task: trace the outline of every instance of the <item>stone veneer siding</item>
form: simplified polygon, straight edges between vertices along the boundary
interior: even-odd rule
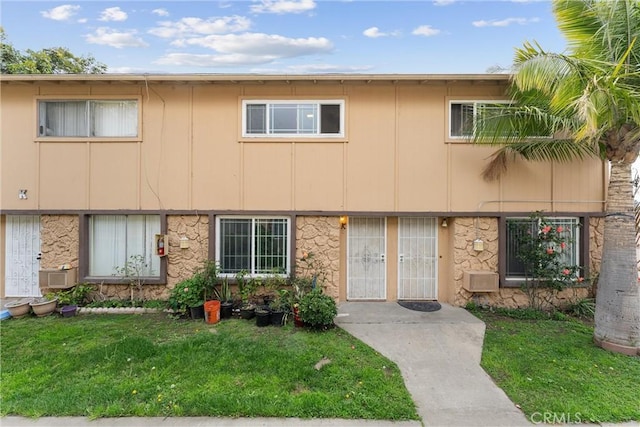
[[[476,238],[476,218],[461,217],[452,219],[453,241],[452,254],[453,260],[452,264],[455,293],[454,305],[463,306],[472,299],[480,304],[513,308],[528,306],[528,297],[519,288],[499,288],[499,292],[493,293],[471,293],[462,288],[463,280],[463,272],[467,270],[498,271],[498,218],[478,218],[478,235],[484,242],[484,251],[480,252],[473,251],[473,242]],[[604,218],[590,218],[589,228],[590,242],[589,260],[590,276],[595,277],[600,267],[602,248],[602,237]],[[591,286],[577,289],[567,289],[558,293],[556,302],[560,305],[592,295]]]
[[[79,242],[79,217],[76,215],[40,215],[40,222],[41,256],[40,268],[45,269],[53,269],[65,264],[69,264],[73,267],[78,267]]]
[[[337,300],[339,296],[340,270],[340,228],[339,217],[309,216],[299,216],[296,222],[296,252],[295,256],[297,260],[301,259],[304,253],[312,253],[316,261],[326,267],[326,272],[327,280],[324,284],[324,289],[326,293]]]
[[[180,216],[167,216],[167,232],[169,239],[169,246],[167,270],[167,290],[166,297],[168,298],[169,291],[179,282],[192,276],[194,272],[203,267],[205,262],[209,257],[209,217],[206,215],[180,215]],[[180,249],[180,240],[183,236],[188,238],[189,249]]]

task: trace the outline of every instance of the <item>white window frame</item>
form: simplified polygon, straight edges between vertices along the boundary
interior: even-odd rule
[[[284,100],[272,99],[244,99],[242,102],[242,138],[267,138],[288,139],[293,138],[297,139],[304,138],[345,138],[345,99],[288,99]],[[306,132],[277,133],[272,130],[269,125],[271,116],[271,107],[280,105],[312,105],[317,107],[317,129],[314,133]],[[248,125],[247,106],[256,104],[262,104],[266,106],[266,114],[265,121],[266,133],[250,133],[246,130]],[[321,133],[321,127],[322,123],[321,110],[321,105],[338,105],[340,112],[339,132],[335,133]]]
[[[62,98],[58,96],[43,96],[36,98],[35,104],[37,120],[35,133],[37,141],[60,141],[58,140],[71,141],[75,140],[82,141],[92,140],[103,141],[141,141],[142,137],[141,114],[142,116],[140,97],[133,97],[129,96],[121,97],[110,96],[98,97],[90,97]],[[135,102],[135,134],[103,136],[94,136],[95,130],[95,123],[92,123],[92,104],[107,103],[113,103],[116,102]],[[64,103],[86,103],[85,114],[85,121],[86,135],[76,135],[72,136],[58,135],[48,135],[44,104],[53,102]]]
[[[221,223],[223,219],[244,220],[251,220],[250,253],[250,266],[247,272],[249,277],[264,277],[273,274],[273,271],[257,273],[256,261],[257,257],[255,245],[255,223],[259,220],[282,220],[286,221],[286,258],[285,267],[286,271],[282,273],[283,277],[290,275],[291,271],[291,241],[292,237],[291,230],[291,218],[287,216],[258,216],[236,215],[222,215],[216,217],[216,245],[215,249],[216,257],[215,261],[220,267],[221,271],[219,276],[231,278],[235,277],[237,273],[226,273],[222,272],[222,234]]]
[[[447,134],[449,139],[454,140],[467,140],[471,138],[475,135],[476,125],[476,119],[478,107],[485,104],[503,104],[507,105],[511,104],[511,101],[502,99],[452,99],[448,101],[448,127]],[[452,131],[453,117],[452,108],[454,104],[471,104],[473,108],[472,116],[473,118],[473,130],[471,134],[467,135],[452,135]]]
[[[580,232],[581,222],[579,217],[561,217],[546,217],[547,222],[554,227],[567,225],[563,223],[559,224],[556,222],[565,221],[571,221],[572,230],[571,241],[570,243],[573,247],[572,259],[569,264],[582,267],[580,256],[581,241],[580,240],[581,233]],[[506,220],[505,240],[506,238],[505,263],[505,278],[507,282],[521,282],[525,280],[525,276],[509,276],[509,255],[508,251],[509,239],[509,221],[516,220],[531,221],[531,217],[507,217]]]

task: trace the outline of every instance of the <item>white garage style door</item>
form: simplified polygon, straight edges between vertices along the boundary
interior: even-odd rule
[[[435,218],[418,218],[408,217],[399,219],[398,246],[398,300],[437,300],[437,222]]]
[[[347,294],[347,300],[386,300],[386,264],[385,259],[386,237],[386,218],[366,218],[352,217],[349,221],[348,233]]]
[[[7,297],[28,297],[41,295],[38,283],[38,278],[40,251],[40,216],[28,215],[7,215],[6,220],[5,269],[5,293]]]

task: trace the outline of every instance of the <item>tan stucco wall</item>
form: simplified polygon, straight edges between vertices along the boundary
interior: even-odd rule
[[[325,275],[327,280],[324,284],[326,293],[336,299],[339,297],[340,273],[340,228],[339,217],[307,216],[301,216],[296,219],[297,238],[295,259],[300,260],[305,253],[313,255],[318,265],[324,266]]]
[[[147,209],[186,210],[194,209],[353,212],[475,212],[484,201],[528,199],[524,204],[491,204],[490,210],[601,210],[604,190],[604,168],[599,160],[578,161],[557,166],[542,162],[513,164],[503,179],[491,183],[478,178],[493,148],[447,140],[449,99],[498,98],[504,94],[504,82],[438,82],[431,84],[396,84],[389,82],[320,85],[281,81],[266,85],[248,84],[223,85],[150,83],[149,91],[142,85],[76,83],[54,84],[3,84],[0,93],[3,113],[0,119],[0,137],[3,142],[0,184],[4,209],[37,210]],[[35,138],[37,120],[36,101],[41,96],[93,98],[127,96],[140,100],[142,139],[116,142]],[[346,107],[346,137],[332,140],[277,138],[255,140],[241,137],[241,100],[250,98],[275,99],[343,99]],[[28,189],[29,199],[20,201],[16,196],[19,189]],[[561,200],[591,200],[597,202],[562,205]],[[555,204],[530,200],[558,200]]]

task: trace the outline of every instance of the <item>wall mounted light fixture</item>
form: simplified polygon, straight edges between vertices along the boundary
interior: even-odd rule
[[[447,218],[444,218],[441,223],[441,225],[443,228],[447,228],[448,227],[448,223]]]
[[[180,237],[180,241],[179,245],[180,249],[185,249],[189,248],[189,238],[185,236]]]
[[[339,220],[341,228],[342,229],[346,229],[346,226],[348,221],[348,217],[343,215],[344,216],[340,216]]]

